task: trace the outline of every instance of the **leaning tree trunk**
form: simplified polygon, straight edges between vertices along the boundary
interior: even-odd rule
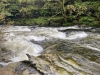
[[[64,4],[65,4],[65,0],[59,0],[62,10],[62,15],[64,19],[65,22],[67,18],[66,12],[66,8]]]

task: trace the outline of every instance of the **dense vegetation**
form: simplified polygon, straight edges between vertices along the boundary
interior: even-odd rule
[[[0,24],[8,24],[9,21],[12,24],[17,25],[32,25],[49,26],[66,26],[78,24],[79,25],[84,25],[91,26],[100,27],[100,1],[98,0],[0,0]]]

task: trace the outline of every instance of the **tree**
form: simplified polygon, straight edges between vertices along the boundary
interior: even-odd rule
[[[19,2],[17,1],[19,0],[7,0],[8,6],[7,4],[6,9],[12,14],[9,16],[16,17],[18,15],[20,7],[21,7]]]
[[[9,10],[8,5],[9,7],[9,4],[7,0],[1,0],[0,3],[0,23],[4,25],[6,25],[1,29],[5,29],[12,25],[14,23],[8,18],[7,17],[7,16],[11,16],[12,15],[10,11]],[[0,31],[1,31],[1,30],[0,29]]]
[[[53,1],[48,1],[44,4],[43,8],[49,10],[48,13],[50,13],[51,17],[50,19],[51,19],[56,16],[60,14],[63,18],[65,22],[67,18],[66,11],[66,7],[65,2],[66,4],[67,0],[55,0],[52,2]]]
[[[66,8],[65,4],[66,0],[59,0],[59,3],[62,9],[62,13],[61,11],[63,17],[64,17],[65,22],[67,18],[66,12]]]
[[[6,8],[8,4],[6,0],[1,0],[0,3],[0,22],[5,22],[5,18],[6,16],[10,16],[11,14]]]

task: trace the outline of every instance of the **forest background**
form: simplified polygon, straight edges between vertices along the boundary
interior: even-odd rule
[[[34,26],[32,25],[47,26],[65,26],[80,25],[87,26],[100,27],[100,0],[0,0],[0,25],[12,24],[15,25],[29,25]]]

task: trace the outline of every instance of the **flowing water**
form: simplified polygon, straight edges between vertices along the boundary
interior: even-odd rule
[[[29,60],[26,54],[28,54],[37,58],[39,56],[46,54],[48,54],[49,59],[46,59],[46,61],[48,61],[52,63],[55,67],[57,72],[56,75],[100,75],[100,32],[99,34],[100,30],[98,27],[98,29],[89,27],[87,28],[81,29],[77,26],[69,27],[60,27],[56,28],[48,27],[41,27],[23,26],[12,26],[2,31],[3,35],[3,40],[0,44],[0,64],[3,65],[7,65],[10,63],[26,60]],[[41,57],[41,62],[39,58],[40,63],[43,63],[42,60],[45,60],[44,58],[42,59]]]

